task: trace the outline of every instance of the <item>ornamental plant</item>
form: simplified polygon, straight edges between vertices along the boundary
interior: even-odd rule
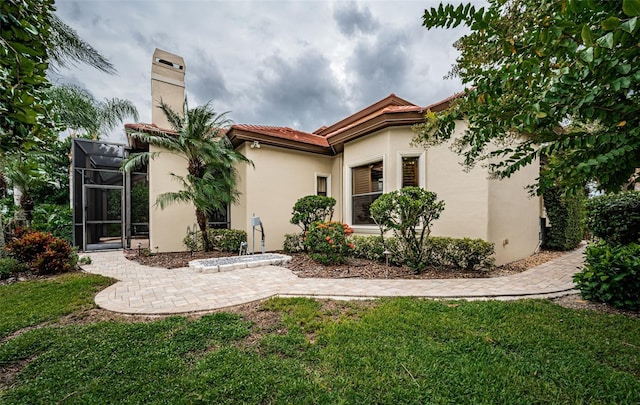
[[[426,245],[433,221],[438,219],[445,206],[444,201],[437,200],[437,194],[418,187],[406,187],[399,190],[384,194],[379,197],[371,204],[370,211],[372,217],[376,223],[380,227],[381,235],[385,234],[389,229],[398,240],[398,247],[404,256],[406,264],[410,266],[416,274],[422,272],[428,263],[428,249]]]
[[[597,196],[587,202],[587,226],[592,233],[597,237],[604,240],[613,245],[623,245],[640,241],[640,192],[636,191],[628,191],[619,193]]]
[[[311,195],[298,199],[293,208],[292,217],[290,223],[298,225],[301,229],[303,234],[309,230],[312,223],[317,222],[331,221],[336,201],[334,198],[325,196]]]
[[[614,245],[602,240],[597,243],[589,245],[586,250],[585,263],[583,270],[574,275],[573,279],[583,298],[594,301],[607,303],[619,308],[625,308],[635,310],[640,309],[640,243],[631,243],[624,245]]]
[[[304,244],[307,249],[310,253],[310,257],[317,262],[327,265],[344,263],[346,257],[350,255],[355,246],[348,240],[348,236],[353,233],[353,229],[346,224],[339,222],[315,222],[310,225],[310,229],[305,233]]]
[[[70,271],[75,268],[77,261],[77,256],[68,242],[60,238],[55,237],[49,233],[34,231],[26,231],[18,230],[15,237],[5,246],[9,254],[21,262],[26,264],[32,271],[38,274],[43,275],[62,273]]]

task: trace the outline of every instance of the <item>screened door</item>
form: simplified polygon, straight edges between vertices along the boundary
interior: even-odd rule
[[[124,247],[123,216],[124,201],[123,194],[123,187],[119,186],[102,186],[86,185],[83,192],[84,218],[84,243],[83,250],[117,249]]]

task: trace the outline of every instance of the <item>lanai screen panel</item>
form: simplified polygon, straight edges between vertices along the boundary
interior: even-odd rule
[[[73,143],[72,184],[72,198],[74,229],[74,245],[84,250],[93,250],[115,248],[122,248],[124,244],[124,225],[125,175],[120,170],[121,164],[126,155],[126,145],[82,139],[74,139]]]

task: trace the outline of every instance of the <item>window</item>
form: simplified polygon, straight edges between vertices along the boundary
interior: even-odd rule
[[[369,213],[369,207],[383,192],[383,162],[378,162],[370,164],[352,168],[352,225],[370,225],[375,224]]]
[[[418,157],[402,157],[402,187],[415,186],[419,186],[418,165]]]
[[[230,229],[230,223],[229,208],[227,205],[226,209],[220,210],[216,210],[208,215],[208,224],[210,228],[215,229]]]
[[[328,194],[328,178],[325,176],[317,176],[316,181],[316,194],[319,196],[327,196]]]

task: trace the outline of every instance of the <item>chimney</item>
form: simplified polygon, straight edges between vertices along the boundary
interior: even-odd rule
[[[185,98],[185,67],[184,58],[156,48],[153,55],[151,74],[152,119],[152,123],[161,128],[170,129],[171,127],[163,112],[158,106],[161,99],[175,111],[182,115]]]

